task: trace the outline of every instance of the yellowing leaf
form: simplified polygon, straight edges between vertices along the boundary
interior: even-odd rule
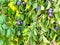
[[[11,21],[6,22],[9,24],[11,24]]]
[[[18,38],[16,38],[15,41],[18,42]]]
[[[13,7],[9,7],[13,10],[11,11],[16,11],[18,9],[14,6],[11,6]]]
[[[43,42],[46,43],[51,43],[45,38],[47,37],[43,36]]]
[[[26,8],[27,9],[31,8],[30,7],[27,3]]]
[[[16,23],[15,19],[13,22],[14,26]]]
[[[23,33],[27,33],[28,29],[26,27],[23,32]]]
[[[56,33],[53,38],[53,40],[55,40],[57,36]]]
[[[13,2],[10,2],[8,5],[10,8],[13,4]]]
[[[41,6],[41,10],[44,10],[44,6],[42,4]]]
[[[13,2],[11,2],[7,5],[13,10],[11,11],[16,11],[17,9],[17,7],[13,5]]]
[[[10,45],[14,45],[13,41],[12,43],[11,41]]]
[[[16,12],[16,17],[19,17],[20,16],[19,12]]]
[[[24,0],[24,2],[28,2],[28,0]]]
[[[57,42],[57,45],[60,45],[60,42]]]
[[[60,25],[60,21],[58,21],[59,26]]]

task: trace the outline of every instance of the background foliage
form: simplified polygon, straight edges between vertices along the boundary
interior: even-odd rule
[[[60,0],[0,0],[0,45],[60,45]],[[51,7],[53,11],[51,12],[53,13],[48,13],[48,11]],[[53,16],[48,15],[50,14]]]

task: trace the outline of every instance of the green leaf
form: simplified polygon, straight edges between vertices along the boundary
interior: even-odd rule
[[[42,27],[42,32],[41,30],[42,34],[48,31],[48,29],[45,25],[44,26],[42,22],[40,22],[40,26]]]
[[[6,0],[0,0],[0,2],[2,5],[5,1]]]
[[[3,24],[2,27],[3,29],[7,29],[8,28],[6,24]]]
[[[5,41],[1,40],[0,41],[0,45],[3,45],[3,42]]]
[[[33,40],[37,41],[35,34],[34,36],[33,34]]]
[[[36,45],[35,40],[34,42],[33,40],[32,45]]]
[[[53,39],[54,33],[55,32],[51,31],[50,36],[51,39]]]
[[[17,31],[17,35],[20,36],[21,35],[20,31]]]
[[[5,22],[5,17],[6,16],[2,15],[0,17],[0,24],[6,23]]]
[[[31,1],[32,0],[30,0],[27,2],[31,5],[32,4]]]
[[[58,22],[59,18],[59,15],[57,14],[55,14],[55,18]]]
[[[37,35],[37,31],[38,30],[34,29],[34,35]]]
[[[43,39],[43,35],[38,36],[40,37],[39,40],[42,41]]]
[[[23,20],[24,20],[24,15],[20,15],[20,19]]]
[[[1,33],[3,29],[2,28],[0,24],[0,31]]]
[[[16,4],[17,0],[13,0],[14,4]]]
[[[46,1],[44,4],[45,9],[46,7],[47,9],[48,4]]]
[[[58,3],[57,0],[54,2],[57,2],[56,6],[60,5],[60,0],[58,0]]]
[[[50,1],[48,1],[48,5],[46,9],[49,9],[51,5]]]
[[[2,36],[5,35],[5,30],[2,29],[2,26],[0,26],[0,32]]]
[[[33,6],[33,10],[37,5],[37,3],[34,3]]]
[[[3,9],[5,14],[7,14],[8,10],[7,12],[8,8],[9,7],[4,7]]]
[[[5,34],[5,30],[2,30],[2,31],[1,35],[4,36]]]
[[[9,28],[7,31],[7,34],[6,34],[8,38],[11,34],[11,30]]]
[[[0,24],[3,24],[3,19],[1,15],[0,18]]]
[[[15,33],[15,29],[11,28],[11,32],[14,34]]]
[[[32,20],[35,21],[36,21],[36,15],[34,13],[32,16]]]

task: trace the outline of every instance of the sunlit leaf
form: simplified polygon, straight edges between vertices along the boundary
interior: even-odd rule
[[[43,42],[46,43],[50,43],[44,35],[43,38]]]

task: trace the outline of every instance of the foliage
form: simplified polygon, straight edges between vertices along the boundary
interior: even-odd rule
[[[60,0],[0,0],[0,45],[60,45]]]

